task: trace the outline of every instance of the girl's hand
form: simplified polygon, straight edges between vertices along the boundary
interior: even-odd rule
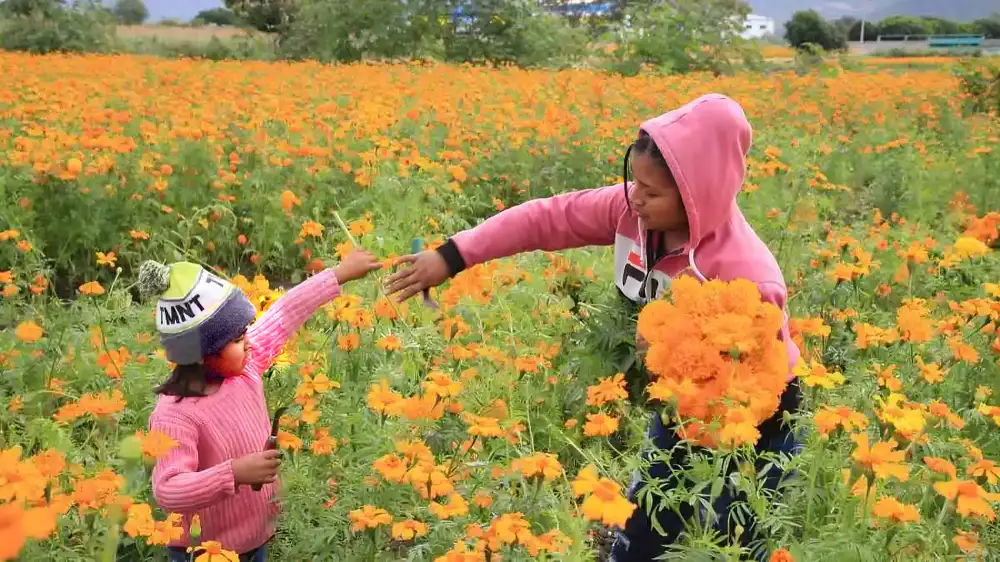
[[[637,353],[641,356],[645,354],[648,350],[649,346],[648,342],[644,338],[637,329],[636,332],[636,349]]]
[[[383,266],[375,257],[372,253],[364,250],[355,250],[346,256],[334,270],[339,283],[342,284],[365,277],[369,273],[379,269]]]
[[[397,260],[396,265],[406,263],[411,265],[397,272],[388,278],[386,290],[388,294],[400,293],[397,298],[397,302],[402,302],[417,294],[423,290],[438,286],[445,282],[449,277],[450,272],[446,260],[436,251],[432,250],[413,255],[405,256]]]
[[[232,470],[236,485],[244,485],[266,484],[274,482],[281,462],[281,451],[272,449],[246,455],[232,461]]]

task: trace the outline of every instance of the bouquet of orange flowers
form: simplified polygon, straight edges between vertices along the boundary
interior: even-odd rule
[[[648,389],[651,398],[670,403],[680,419],[688,422],[678,427],[678,435],[704,446],[714,447],[721,443],[734,448],[744,444],[755,445],[760,436],[757,426],[776,412],[789,375],[786,346],[778,337],[783,323],[783,313],[777,306],[762,301],[757,285],[747,280],[701,282],[691,277],[680,277],[672,281],[671,300],[654,301],[643,308],[637,321],[640,334],[650,345],[644,361],[655,377]]]

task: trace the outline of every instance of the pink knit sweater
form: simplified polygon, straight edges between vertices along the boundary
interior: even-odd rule
[[[285,342],[317,309],[340,293],[340,287],[333,270],[327,269],[296,286],[278,300],[247,331],[248,357],[242,376],[226,378],[218,391],[205,397],[185,398],[179,402],[172,396],[161,395],[150,418],[150,428],[166,433],[176,440],[178,445],[158,461],[152,475],[153,494],[161,509],[183,515],[185,535],[170,546],[186,546],[190,544],[187,534],[191,516],[200,514],[203,541],[218,541],[227,549],[243,553],[261,546],[273,535],[278,506],[271,502],[274,491],[274,484],[266,485],[257,493],[249,486],[235,487],[231,460],[262,450],[270,432],[270,421],[263,390],[262,375],[280,353]]]

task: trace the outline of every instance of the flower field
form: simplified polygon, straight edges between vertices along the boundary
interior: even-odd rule
[[[625,150],[640,122],[705,93],[725,93],[744,105],[755,137],[740,207],[776,255],[788,284],[792,334],[804,352],[796,371],[805,399],[796,423],[804,445],[801,455],[768,459],[794,472],[780,497],[754,486],[753,421],[763,406],[752,399],[720,414],[714,453],[694,455],[685,470],[695,484],[661,498],[669,507],[706,502],[727,485],[745,492],[775,560],[987,560],[1000,549],[1000,123],[995,116],[964,114],[957,79],[949,67],[847,69],[830,65],[812,73],[627,78],[592,72],[446,66],[437,64],[324,66],[310,63],[209,62],[106,56],[27,56],[0,52],[0,560],[165,560],[163,545],[191,524],[161,510],[150,493],[149,469],[174,444],[147,429],[154,388],[170,371],[159,347],[151,304],[138,302],[134,273],[143,259],[199,261],[240,284],[262,310],[290,286],[351,251],[353,240],[386,260],[406,254],[415,237],[429,245],[523,200],[618,182]],[[286,452],[280,474],[278,533],[269,554],[274,560],[603,560],[614,528],[635,509],[624,496],[633,471],[640,468],[649,409],[675,414],[706,411],[684,391],[685,372],[671,361],[671,349],[690,338],[646,317],[650,373],[634,364],[637,312],[622,305],[611,280],[611,249],[529,254],[469,269],[431,294],[440,310],[415,299],[396,306],[380,290],[382,274],[350,285],[291,340],[265,383],[270,411],[288,405],[278,443]],[[734,298],[725,301],[727,366],[757,352],[761,363],[784,361],[759,335],[773,329],[774,316]],[[670,555],[685,560],[741,557],[739,551],[697,524]],[[675,284],[706,307],[661,306],[664,318],[706,329],[719,319],[700,316],[712,301],[709,289]],[[204,561],[227,545],[205,545]],[[750,467],[724,478],[724,465]]]

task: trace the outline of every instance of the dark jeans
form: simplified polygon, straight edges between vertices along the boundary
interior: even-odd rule
[[[252,551],[240,555],[240,562],[266,562],[266,551],[267,543]],[[190,556],[185,549],[172,547],[168,549],[168,562],[187,562]]]
[[[647,474],[656,484],[644,482],[643,475],[636,475],[628,493],[629,500],[638,505],[622,531],[618,532],[611,551],[611,562],[649,562],[666,552],[667,546],[677,541],[687,522],[696,517],[694,508],[686,503],[679,507],[682,518],[670,508],[657,509],[655,504],[663,499],[653,494],[648,499],[652,506],[637,500],[638,492],[648,485],[655,485],[665,491],[676,487],[682,474],[675,473],[671,465],[683,470],[688,452],[687,446],[678,446],[679,440],[672,429],[664,425],[659,414],[654,412],[648,433],[657,449],[670,452],[670,464],[658,461],[652,463]],[[758,427],[761,436],[756,446],[758,452],[797,454],[802,446],[791,428],[783,424],[783,412],[795,413],[798,409],[801,399],[799,383],[794,379],[783,393],[778,412]],[[742,534],[736,538],[737,524],[729,518],[734,502],[746,501],[746,494],[725,486],[720,496],[714,499],[712,507],[715,514],[713,528],[746,548],[758,538],[753,513],[745,514]],[[777,466],[771,466],[763,478],[763,488],[775,491],[786,476]],[[650,511],[667,535],[660,534],[651,523],[649,516]],[[760,458],[756,467],[759,476],[769,462]],[[765,560],[768,554],[758,547],[754,557]],[[653,454],[646,452],[644,458],[653,459]],[[734,462],[729,472],[736,469]]]

